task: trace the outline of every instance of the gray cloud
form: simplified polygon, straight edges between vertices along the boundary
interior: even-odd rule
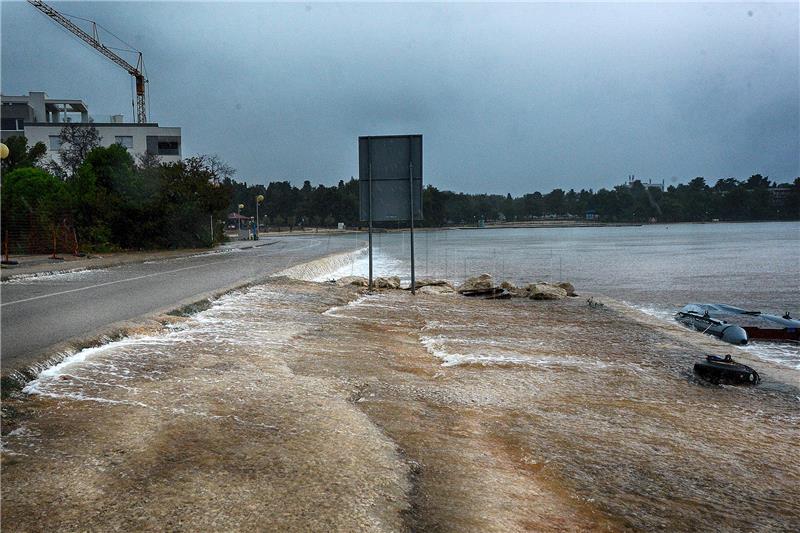
[[[333,182],[356,174],[356,137],[363,134],[422,133],[425,137],[425,180],[445,189],[518,193],[557,187],[596,188],[620,183],[630,173],[655,179],[748,176],[756,171],[787,182],[800,174],[798,4],[349,4],[97,3],[53,3],[64,12],[96,20],[144,51],[151,84],[150,118],[162,124],[183,126],[185,152],[217,152],[239,170],[239,177],[250,182],[281,179]],[[2,91],[11,94],[44,89],[53,97],[82,97],[97,114],[130,113],[129,76],[22,2],[2,3]]]

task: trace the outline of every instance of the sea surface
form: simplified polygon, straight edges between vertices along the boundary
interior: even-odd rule
[[[475,229],[415,232],[416,278],[443,278],[459,284],[464,278],[488,272],[498,280],[508,280],[516,284],[538,281],[571,281],[579,293],[606,295],[653,316],[670,321],[677,310],[689,302],[720,302],[748,309],[800,317],[800,222],[777,222],[773,223],[727,223],[561,228]],[[407,284],[410,279],[410,242],[408,233],[375,233],[374,238],[374,276],[398,275]],[[800,348],[795,345],[752,342],[745,350],[757,356],[800,368]],[[339,268],[331,277],[346,275],[368,275],[368,258],[364,253]]]

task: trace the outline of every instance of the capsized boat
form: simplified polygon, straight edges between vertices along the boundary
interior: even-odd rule
[[[746,331],[741,327],[735,324],[730,323],[720,317],[717,316],[716,309],[713,309],[716,315],[712,316],[712,309],[708,309],[716,307],[712,304],[688,304],[675,314],[675,319],[688,327],[717,337],[726,342],[738,345],[745,345],[748,341],[748,337]]]
[[[693,329],[717,336],[723,340],[735,344],[744,344],[753,339],[783,342],[788,341],[800,342],[800,320],[794,319],[787,313],[783,316],[769,314],[758,311],[749,311],[725,304],[700,304],[694,303],[684,306],[675,316],[676,320]]]
[[[702,378],[713,383],[720,383],[733,384],[737,385],[742,384],[754,385],[760,382],[760,376],[753,368],[733,360],[729,354],[723,358],[711,355],[706,357],[706,361],[695,363],[694,368],[694,372]]]

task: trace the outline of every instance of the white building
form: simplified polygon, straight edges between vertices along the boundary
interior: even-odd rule
[[[10,137],[23,135],[27,138],[29,147],[40,141],[48,147],[48,157],[58,161],[59,133],[66,122],[96,127],[101,138],[100,145],[109,146],[116,143],[126,147],[133,157],[149,152],[159,156],[162,162],[178,162],[181,158],[181,129],[177,127],[161,127],[156,123],[123,123],[123,115],[114,115],[106,122],[94,121],[90,119],[88,108],[82,100],[49,99],[45,92],[31,92],[26,96],[0,95],[0,112],[1,130],[0,135],[3,141]]]

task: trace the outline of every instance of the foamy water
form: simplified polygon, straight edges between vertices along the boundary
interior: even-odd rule
[[[741,351],[757,358],[778,363],[795,369],[800,370],[800,345],[793,343],[786,343],[755,341],[750,341],[747,345],[743,346],[730,345],[731,352]],[[654,306],[643,306],[624,302],[625,304],[638,311],[666,322],[675,322],[674,317],[674,313],[669,310],[662,307]],[[702,336],[702,332],[696,332],[687,328],[687,330]]]
[[[322,409],[335,400],[311,394],[330,379],[345,390],[369,388],[362,405],[371,418],[382,422],[404,450],[423,450],[419,460],[424,475],[462,481],[475,476],[496,495],[506,486],[505,500],[522,512],[530,502],[513,498],[532,481],[523,476],[510,485],[493,485],[499,473],[523,467],[506,464],[487,475],[481,458],[515,449],[563,499],[589,509],[587,516],[610,516],[627,529],[784,529],[800,516],[797,500],[797,406],[786,394],[765,388],[708,387],[692,379],[691,364],[704,352],[691,342],[696,333],[679,329],[674,337],[629,320],[612,309],[590,309],[581,298],[548,303],[528,300],[487,301],[462,297],[411,296],[406,290],[359,295],[326,285],[275,280],[221,297],[204,310],[158,334],[133,337],[74,354],[30,383],[25,392],[59,402],[80,402],[94,409],[124,409],[210,425],[223,420],[265,442],[275,441],[264,433],[278,430],[280,439],[309,438],[317,429],[285,429],[298,413]],[[21,457],[53,454],[38,430],[7,436],[7,449]],[[324,268],[339,270],[362,259],[345,255],[294,272],[322,277]],[[325,463],[327,457],[304,449],[295,471],[298,476]],[[329,424],[336,441],[352,431],[328,415],[313,425]],[[476,442],[481,442],[474,471],[457,458]],[[295,387],[308,387],[303,404],[287,401]],[[432,455],[444,447],[452,452],[428,472]],[[266,402],[262,394],[278,385],[282,375],[280,394]],[[447,501],[468,515],[468,498]],[[300,385],[302,371],[318,376],[308,385]],[[288,408],[282,427],[270,418]],[[494,499],[477,488],[473,495],[486,502]],[[352,469],[338,458],[339,474]],[[730,516],[729,505],[743,511],[743,516]],[[551,522],[548,529],[564,529],[564,522]],[[392,426],[399,415],[409,419]]]
[[[445,279],[458,285],[465,277],[487,272],[499,280],[508,280],[518,285],[536,281],[571,281],[578,291],[603,294],[627,303],[633,308],[652,316],[671,322],[676,311],[690,302],[720,302],[782,315],[787,310],[800,316],[800,286],[798,282],[800,259],[800,223],[729,224],[687,224],[632,227],[454,230],[420,232],[416,236],[416,276]],[[379,233],[374,236],[375,275],[398,275],[406,285],[410,280],[409,237],[408,233]],[[755,342],[741,349],[756,357],[800,368],[800,345]],[[368,256],[364,255],[333,275],[368,275]],[[742,246],[742,242],[758,242],[760,246]]]
[[[82,281],[102,277],[104,269],[81,269],[83,268],[53,272],[46,272],[13,276],[3,282],[3,284],[31,284],[39,282],[59,282]]]
[[[349,342],[358,342],[358,353],[382,360],[390,356],[392,339],[396,339],[394,366],[413,356],[405,340],[412,334],[439,370],[434,376],[470,398],[468,406],[492,406],[492,422],[487,424],[519,446],[537,443],[531,456],[557,470],[579,498],[625,517],[626,526],[634,529],[725,530],[760,527],[781,529],[787,524],[772,511],[800,516],[800,509],[788,500],[794,482],[780,464],[796,464],[792,444],[800,418],[791,394],[776,394],[767,388],[708,387],[692,378],[692,364],[708,353],[720,353],[728,346],[712,342],[695,344],[696,333],[669,323],[669,335],[631,319],[612,308],[590,309],[581,298],[549,303],[526,300],[490,301],[460,297],[412,296],[403,290],[364,296],[324,313],[339,323],[340,332],[325,341],[339,345],[335,351],[348,353]],[[746,512],[746,518],[726,519],[728,504]],[[515,413],[508,422],[500,422],[503,409]],[[781,485],[771,489],[767,477]],[[647,494],[647,498],[631,498],[630,494]],[[437,389],[434,398],[447,394]]]

